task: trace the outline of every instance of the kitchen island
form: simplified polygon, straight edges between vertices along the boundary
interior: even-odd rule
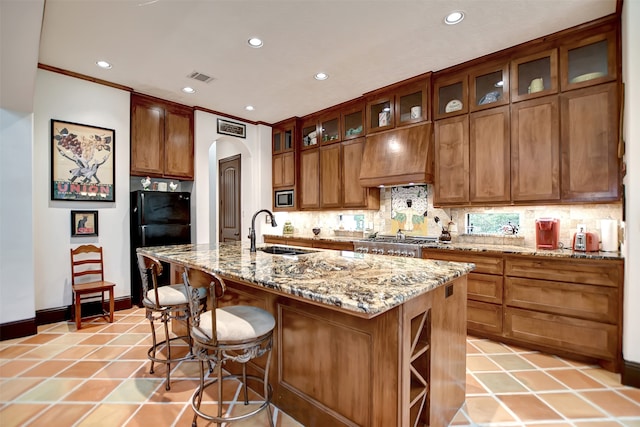
[[[467,273],[473,269],[473,264],[360,254],[346,251],[316,250],[298,255],[274,255],[262,252],[251,253],[247,244],[225,243],[209,245],[188,245],[142,248],[137,251],[170,263],[177,273],[184,267],[197,271],[214,272],[225,278],[228,288],[221,304],[246,304],[258,306],[271,312],[276,320],[270,382],[273,388],[273,403],[306,426],[446,426],[465,401],[466,299]],[[253,368],[259,373],[264,364],[259,360]]]

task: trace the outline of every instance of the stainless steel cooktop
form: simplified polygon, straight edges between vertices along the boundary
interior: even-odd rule
[[[395,256],[415,257],[417,258],[421,257],[421,245],[437,242],[437,237],[415,236],[407,236],[403,238],[399,238],[394,235],[376,235],[376,236],[354,242],[354,249],[356,252],[388,255]]]

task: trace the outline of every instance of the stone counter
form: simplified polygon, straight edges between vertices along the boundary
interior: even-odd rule
[[[437,242],[426,244],[421,247],[425,248],[479,252],[492,252],[496,253],[537,256],[565,258],[596,259],[623,259],[621,252],[578,252],[574,251],[570,248],[553,250],[548,250],[512,245],[504,245],[473,243],[459,243],[455,242],[449,243],[445,243]],[[357,243],[360,239],[349,237],[328,236],[290,235],[285,236],[279,235],[265,235],[265,237],[269,237],[281,239],[298,239],[303,241],[350,242]]]
[[[220,305],[253,305],[269,311],[276,320],[269,377],[273,392],[273,404],[306,426],[365,427],[423,425],[447,427],[465,400],[467,273],[474,268],[474,264],[362,254],[351,251],[325,250],[306,247],[311,253],[294,256],[272,255],[259,251],[250,254],[249,245],[237,242],[207,245],[186,245],[140,248],[140,252],[170,263],[172,272],[185,267],[191,269],[217,273],[225,278],[226,292],[218,301]],[[266,366],[263,357],[249,363],[249,374],[260,374]],[[237,374],[239,367],[229,363],[224,368]]]
[[[473,269],[473,264],[362,254],[352,252],[315,249],[309,254],[294,256],[273,255],[262,252],[250,253],[248,244],[233,243],[206,245],[184,245],[141,248],[140,252],[167,262],[182,264],[188,267],[216,273],[225,277],[242,281],[305,299],[350,311],[365,317],[371,317],[397,306],[414,297],[429,291],[467,273]]]

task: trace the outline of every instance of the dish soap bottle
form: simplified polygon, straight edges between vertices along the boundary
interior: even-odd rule
[[[294,228],[291,222],[292,221],[286,220],[283,226],[283,234],[288,235],[293,235],[294,233]]]

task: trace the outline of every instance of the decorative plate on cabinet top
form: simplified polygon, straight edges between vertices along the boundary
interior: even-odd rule
[[[586,81],[605,76],[607,74],[603,72],[591,72],[593,73],[588,73],[580,75],[572,79],[571,79],[570,83],[578,83]]]
[[[455,99],[448,102],[445,107],[445,112],[448,113],[461,110],[463,107],[463,105],[461,101],[457,99]]]

